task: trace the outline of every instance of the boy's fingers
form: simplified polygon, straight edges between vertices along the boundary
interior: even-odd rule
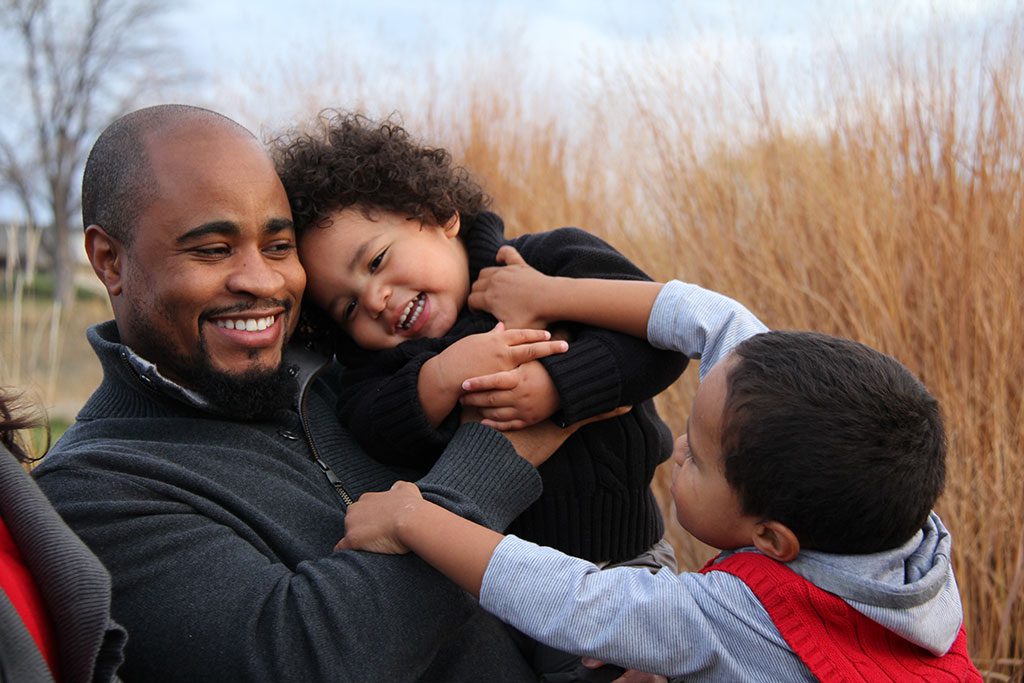
[[[342,538],[339,542],[334,545],[334,551],[339,551],[349,549],[351,548],[351,544],[350,544],[347,536]]]
[[[525,265],[525,261],[521,255],[515,248],[509,245],[503,245],[498,251],[496,255],[496,262],[508,265]]]
[[[518,385],[518,378],[513,370],[500,372],[476,377],[465,380],[462,385],[463,390],[469,392],[474,392],[500,390],[509,390]]]

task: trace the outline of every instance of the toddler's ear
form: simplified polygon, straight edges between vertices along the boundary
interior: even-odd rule
[[[457,211],[443,228],[446,237],[451,238],[457,237],[461,226],[460,217],[459,213]]]
[[[794,532],[785,525],[777,521],[759,522],[755,527],[753,545],[764,554],[780,562],[789,562],[796,558],[800,549],[800,543]]]

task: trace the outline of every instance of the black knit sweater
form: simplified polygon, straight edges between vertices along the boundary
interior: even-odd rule
[[[507,529],[523,538],[593,561],[620,561],[636,557],[663,536],[663,522],[649,486],[656,468],[671,452],[671,432],[657,414],[651,398],[674,382],[686,367],[687,359],[681,354],[656,349],[634,337],[588,326],[569,326],[572,340],[568,352],[541,359],[559,392],[560,408],[552,418],[565,426],[623,405],[635,406],[629,414],[580,428],[540,470],[544,487],[543,496]],[[464,308],[452,329],[442,338],[411,339],[392,349],[375,352],[338,349],[347,368],[339,409],[340,417],[370,454],[385,460],[400,453],[408,456],[388,464],[428,468],[459,425],[458,407],[437,429],[430,424],[418,399],[418,374],[424,362],[466,335],[489,331],[497,321],[492,316]],[[495,254],[502,244],[512,244],[531,266],[548,275],[638,280],[650,278],[603,240],[575,227],[505,239],[502,220],[494,213],[484,213],[462,224],[472,282],[484,267],[495,265]]]

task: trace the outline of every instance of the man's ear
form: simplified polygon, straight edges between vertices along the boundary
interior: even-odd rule
[[[461,226],[460,214],[456,211],[453,216],[443,228],[445,234],[449,239],[457,236]]]
[[[769,521],[756,523],[753,539],[754,546],[764,554],[780,562],[789,562],[796,558],[800,550],[800,543],[794,532],[785,525],[776,521]]]
[[[122,270],[124,258],[124,248],[121,242],[107,233],[103,228],[94,224],[87,227],[85,233],[85,249],[90,263],[94,271],[105,287],[111,297],[119,296],[122,289]]]

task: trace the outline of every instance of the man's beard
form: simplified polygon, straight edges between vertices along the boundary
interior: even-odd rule
[[[278,410],[290,408],[297,398],[298,385],[295,378],[289,371],[289,366],[284,360],[274,369],[253,368],[239,374],[228,373],[218,370],[211,365],[205,348],[201,344],[195,363],[174,370],[188,387],[200,394],[213,405],[218,412],[230,418],[251,420],[271,417]]]
[[[203,396],[219,414],[235,419],[253,420],[271,417],[278,410],[291,408],[297,397],[298,385],[282,349],[282,361],[274,368],[255,367],[240,373],[228,373],[213,367],[204,337],[201,333],[195,353],[188,356],[167,353],[165,337],[143,317],[137,317],[134,327],[136,341],[147,360],[156,361],[161,374]],[[157,350],[165,351],[159,361],[155,358]]]

